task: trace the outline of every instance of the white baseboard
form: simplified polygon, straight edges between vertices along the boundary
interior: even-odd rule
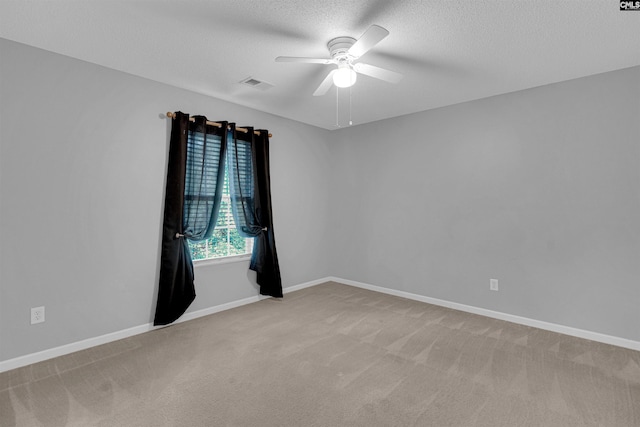
[[[640,352],[640,342],[589,331],[490,310],[392,289],[341,278],[331,276],[288,287],[282,289],[285,294],[331,281],[347,285],[449,308],[546,330],[635,350]],[[0,362],[0,373],[85,349],[133,336],[166,326],[154,326],[151,322],[142,325],[87,339]],[[173,324],[183,322],[260,301],[269,297],[258,295],[191,312],[186,313]]]
[[[0,361],[0,373],[32,364],[111,342],[126,338],[167,326],[155,326],[151,323],[147,323],[142,325],[87,339],[26,355],[3,361]],[[195,311],[186,313],[172,324],[180,323],[259,301],[270,297],[259,295],[254,296],[218,305]],[[329,277],[320,279],[288,287],[283,289],[284,294],[330,281]]]
[[[342,278],[334,277],[330,277],[329,280],[339,283],[365,289],[409,299],[480,315],[532,327],[590,340],[634,350],[640,351],[640,342],[618,337],[547,322],[481,308],[429,297],[402,291],[377,286]]]
[[[314,286],[334,280],[333,277],[325,277],[323,278],[303,283],[298,285],[292,286],[285,288],[283,288],[283,292],[284,294],[295,291]]]
[[[34,353],[29,354],[0,362],[0,373],[53,358],[100,345],[146,332],[154,329],[152,323],[142,325],[87,339],[68,344]]]

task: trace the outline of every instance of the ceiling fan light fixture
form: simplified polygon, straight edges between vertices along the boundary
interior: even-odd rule
[[[333,74],[333,81],[336,87],[345,88],[352,86],[356,81],[357,74],[349,65],[345,64],[339,66],[338,70]]]

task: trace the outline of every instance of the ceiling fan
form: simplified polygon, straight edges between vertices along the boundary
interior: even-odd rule
[[[338,37],[329,41],[327,45],[331,58],[317,58],[280,56],[275,59],[276,62],[290,62],[328,64],[337,65],[337,68],[330,72],[312,95],[317,96],[324,95],[329,89],[332,83],[339,87],[350,87],[355,83],[357,73],[392,83],[397,83],[402,79],[403,75],[399,73],[364,63],[355,62],[382,40],[389,35],[389,31],[377,25],[371,25],[358,40],[351,37]]]

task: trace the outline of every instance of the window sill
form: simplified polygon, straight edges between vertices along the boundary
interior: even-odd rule
[[[251,254],[244,254],[242,255],[236,255],[219,258],[206,259],[200,260],[193,260],[194,267],[203,266],[224,264],[242,262],[251,260]]]

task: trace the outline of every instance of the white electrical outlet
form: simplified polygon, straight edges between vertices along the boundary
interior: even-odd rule
[[[31,308],[31,324],[36,324],[45,322],[45,307],[44,306],[40,307]]]
[[[494,291],[498,291],[499,289],[498,280],[496,279],[490,279],[490,290]]]

